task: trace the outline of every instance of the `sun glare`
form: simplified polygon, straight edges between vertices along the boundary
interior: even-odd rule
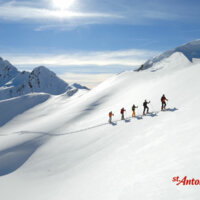
[[[53,6],[58,9],[63,10],[70,8],[74,3],[76,0],[52,0]]]

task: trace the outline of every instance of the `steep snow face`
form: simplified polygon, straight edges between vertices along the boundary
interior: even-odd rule
[[[179,47],[175,48],[174,52],[182,52],[192,63],[192,59],[195,58],[200,58],[200,38],[199,40],[193,41],[189,43],[183,45]]]
[[[187,59],[191,62],[196,58],[200,58],[200,39],[185,44],[174,49],[173,49],[161,54],[162,55],[157,56],[152,59],[149,60],[142,65],[139,69],[140,70],[144,70],[149,68],[153,66],[154,64],[159,63],[163,60],[169,57],[173,54],[177,52],[181,52],[182,54],[186,56]]]
[[[18,70],[16,69],[18,68],[16,68],[7,61],[2,59],[1,57],[0,60],[0,87],[6,83],[19,74]]]
[[[2,87],[0,89],[0,100],[10,98],[35,92],[42,92],[55,95],[61,94],[72,88],[67,85],[69,84],[57,77],[55,73],[42,66],[34,69],[31,73],[27,72],[22,72],[17,74],[13,79],[8,82]]]
[[[71,96],[76,93],[79,89],[84,90],[89,90],[88,88],[77,83],[70,85],[66,82],[57,77],[55,73],[51,71],[47,68],[43,66],[40,66],[34,69],[31,73],[26,71],[20,72],[12,65],[7,61],[0,58],[0,100],[8,99],[11,98],[27,94],[36,92],[39,93],[46,93],[54,95],[58,95],[67,92],[68,95]]]
[[[154,72],[158,70],[164,69],[164,71],[165,73],[179,70],[185,68],[186,66],[190,66],[191,63],[183,53],[179,52],[176,52],[174,53],[168,57],[164,58],[161,60],[156,62],[149,68],[146,69],[150,71],[153,72]]]
[[[34,69],[31,73],[26,71],[20,72],[13,66],[7,61],[4,61],[4,60],[0,58],[0,100],[11,98],[23,95],[30,93],[38,92],[42,92],[54,95],[58,95],[67,92],[71,96],[76,93],[78,89],[86,90],[90,90],[88,88],[79,84],[75,83],[71,85],[70,85],[56,76],[56,74],[45,67],[43,66],[38,67]]]
[[[59,94],[63,93],[67,90],[68,86],[68,83],[58,78],[55,73],[47,69],[46,67],[41,66],[36,68],[31,72],[27,81],[27,83],[31,91],[36,92],[44,92],[56,95]]]
[[[5,84],[5,87],[19,87],[28,80],[30,73],[25,71],[18,73],[14,78]]]

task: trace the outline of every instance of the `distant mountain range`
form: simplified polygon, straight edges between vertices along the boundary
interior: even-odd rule
[[[17,71],[19,70],[8,61],[1,58],[0,59],[0,100],[7,99],[23,95],[30,93],[46,93],[54,95],[58,95],[64,93],[68,91],[73,90],[77,91],[78,89],[82,89],[89,90],[88,88],[77,83],[70,85],[66,82],[58,77],[57,77],[55,73],[51,71],[47,68],[43,66],[36,67],[32,72],[23,71],[23,72]]]

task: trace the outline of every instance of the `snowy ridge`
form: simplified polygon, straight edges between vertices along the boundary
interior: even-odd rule
[[[40,93],[41,92],[50,94],[54,95],[58,95],[70,90],[79,89],[83,89],[88,90],[88,88],[80,85],[79,84],[75,84],[71,86],[67,83],[56,76],[56,74],[45,67],[43,66],[38,67],[34,69],[31,73],[26,71],[20,72],[13,66],[7,61],[0,59],[0,100],[11,98],[27,94],[36,92]]]
[[[9,81],[19,74],[19,71],[12,65],[6,60],[3,60],[0,56],[0,87],[2,86]]]
[[[166,74],[168,72],[176,71],[185,68],[186,66],[190,66],[190,62],[184,54],[180,52],[176,52],[174,53],[168,57],[164,58],[160,61],[156,62],[149,68],[147,69],[150,70],[152,72],[154,72],[158,70],[165,69]]]
[[[155,64],[159,63],[168,58],[175,53],[179,52],[181,53],[191,62],[196,58],[200,58],[200,39],[193,41],[185,44],[174,49],[173,49],[161,54],[162,55],[157,56],[152,59],[149,60],[142,65],[138,70],[144,70],[150,68]]]

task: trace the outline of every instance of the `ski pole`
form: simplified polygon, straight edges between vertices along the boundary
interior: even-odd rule
[[[156,111],[154,108],[154,107],[150,101],[150,104],[154,112]]]

